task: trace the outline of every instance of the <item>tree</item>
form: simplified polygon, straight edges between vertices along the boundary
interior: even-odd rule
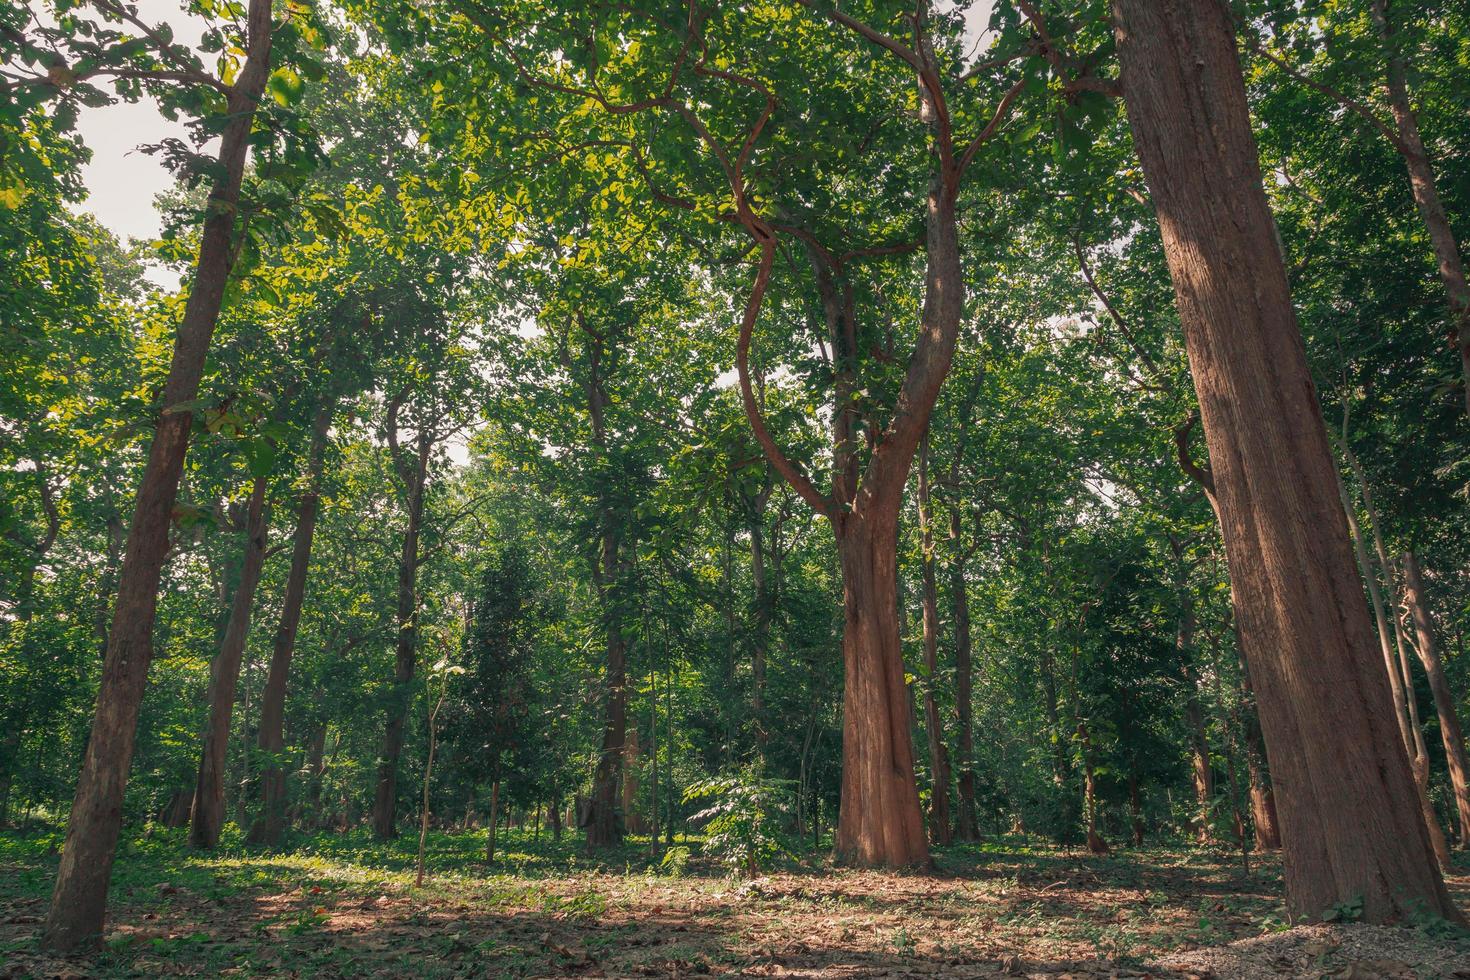
[[[1241,632],[1255,687],[1273,773],[1287,859],[1288,909],[1296,916],[1313,919],[1335,904],[1360,896],[1367,919],[1378,922],[1408,914],[1413,900],[1448,918],[1461,919],[1446,892],[1415,806],[1406,756],[1394,731],[1386,684],[1375,664],[1369,624],[1335,493],[1333,466],[1261,181],[1229,12],[1222,3],[1160,7],[1132,0],[1115,0],[1114,17],[1125,104],[1164,238],[1211,458]]]

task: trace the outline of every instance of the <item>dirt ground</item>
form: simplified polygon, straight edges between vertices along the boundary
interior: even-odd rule
[[[215,854],[190,853],[175,836],[155,835],[130,843],[119,858],[104,951],[95,957],[59,961],[39,955],[34,942],[55,865],[54,838],[0,835],[0,977],[229,976],[320,977],[679,977],[714,974],[780,977],[1209,977],[1470,978],[1470,943],[1434,921],[1391,930],[1352,925],[1287,929],[1281,912],[1279,868],[1269,859],[1255,861],[1250,875],[1226,852],[1146,849],[1100,858],[1009,843],[951,848],[938,854],[932,874],[895,874],[830,868],[821,858],[752,880],[728,880],[692,861],[674,873],[636,846],[593,861],[573,843],[512,839],[493,869],[480,864],[484,834],[433,835],[425,887],[413,888],[413,840],[380,846],[359,835],[301,837],[287,854],[256,852],[229,841]],[[1470,904],[1470,869],[1461,868],[1450,881],[1462,905]]]

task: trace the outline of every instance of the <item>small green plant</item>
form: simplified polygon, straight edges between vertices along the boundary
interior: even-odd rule
[[[894,932],[892,940],[895,951],[901,956],[912,956],[917,948],[914,940],[904,927],[900,927]]]
[[[660,863],[661,868],[664,873],[672,877],[682,877],[686,870],[691,854],[690,847],[679,845],[670,848],[666,851]]]
[[[1363,913],[1363,899],[1360,895],[1334,905],[1325,910],[1322,915],[1322,922],[1330,922],[1345,923],[1358,921]]]
[[[720,776],[694,783],[685,790],[684,801],[709,800],[708,807],[688,818],[691,823],[702,824],[706,835],[702,848],[703,853],[724,865],[732,875],[756,876],[779,860],[791,857],[790,849],[777,830],[777,816],[788,808],[791,781],[766,778],[757,768],[749,767],[733,775]]]

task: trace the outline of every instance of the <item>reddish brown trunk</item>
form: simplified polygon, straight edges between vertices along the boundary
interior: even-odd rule
[[[1240,681],[1242,708],[1242,727],[1244,731],[1249,790],[1256,850],[1274,850],[1281,846],[1274,792],[1268,780],[1265,749],[1259,725],[1254,693],[1247,664],[1237,636],[1236,645],[1241,667]]]
[[[269,669],[261,700],[261,718],[257,745],[266,760],[261,776],[261,811],[250,831],[250,843],[278,846],[284,829],[286,800],[286,777],[280,758],[284,750],[284,715],[290,668],[303,605],[318,510],[323,455],[334,406],[329,402],[317,410],[307,462],[307,486],[299,503],[292,557]]]
[[[1460,846],[1464,847],[1470,840],[1470,787],[1467,783],[1467,771],[1470,765],[1467,761],[1465,743],[1453,696],[1444,671],[1433,624],[1425,599],[1421,573],[1416,555],[1411,549],[1403,554],[1404,595],[1417,635],[1417,650],[1427,676],[1436,707],[1457,812]]]
[[[136,734],[136,726],[150,660],[160,578],[169,548],[168,533],[194,417],[188,405],[195,399],[235,255],[235,224],[240,187],[255,109],[269,71],[271,12],[270,0],[251,0],[247,17],[247,58],[228,100],[229,122],[222,133],[219,177],[210,195],[193,282],[176,339],[159,417],[135,504],[125,551],[92,728],[68,822],[67,837],[43,932],[43,945],[52,952],[66,953],[98,944],[104,925],[107,889],[120,828],[123,800]]]
[[[1089,852],[1095,854],[1109,854],[1109,847],[1098,831],[1097,826],[1097,792],[1096,773],[1090,734],[1085,722],[1078,720],[1077,733],[1082,753],[1084,772],[1084,808],[1086,820],[1086,841]]]
[[[919,450],[918,499],[922,557],[922,627],[924,658],[927,675],[924,691],[924,710],[931,771],[931,792],[929,818],[931,840],[937,844],[948,844],[952,838],[949,800],[950,768],[947,747],[944,740],[936,691],[939,674],[937,658],[938,644],[938,604],[928,471],[928,437],[926,433]]]
[[[971,841],[979,839],[976,800],[976,778],[973,766],[974,754],[972,695],[973,689],[973,645],[966,582],[966,567],[962,556],[957,555],[951,570],[951,596],[955,642],[956,690],[959,753],[958,804],[956,835],[961,840]],[[950,538],[958,548],[960,537],[960,515],[957,509],[951,512]]]
[[[1209,448],[1241,635],[1252,670],[1276,790],[1284,844],[1288,912],[1313,920],[1336,904],[1361,898],[1367,921],[1396,920],[1417,909],[1464,921],[1445,890],[1415,798],[1410,770],[1395,724],[1335,489],[1333,465],[1262,184],[1228,5],[1220,0],[1113,0],[1127,114],[1159,220]]]
[[[889,512],[845,519],[837,542],[843,575],[845,616],[843,648],[845,663],[843,769],[836,852],[841,861],[866,866],[901,867],[927,865],[929,857],[915,779],[909,698],[899,637],[896,565],[896,513]]]
[[[209,717],[203,734],[201,756],[194,797],[189,839],[192,846],[209,850],[217,844],[224,821],[224,777],[233,708],[254,605],[254,598],[264,563],[266,544],[265,497],[267,482],[263,477],[254,480],[247,508],[243,560],[222,645],[212,664],[209,691]]]

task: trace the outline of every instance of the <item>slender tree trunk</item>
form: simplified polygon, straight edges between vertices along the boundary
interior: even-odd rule
[[[948,751],[944,739],[936,692],[939,674],[938,658],[938,596],[933,548],[932,515],[928,475],[928,438],[927,432],[920,444],[918,466],[918,508],[920,523],[922,559],[922,630],[925,665],[928,674],[924,690],[924,707],[931,771],[931,796],[929,818],[931,840],[941,846],[951,841],[951,824],[949,800],[950,770]]]
[[[1078,720],[1077,733],[1082,753],[1084,772],[1084,807],[1086,822],[1086,841],[1089,852],[1095,854],[1107,854],[1110,848],[1097,830],[1097,815],[1098,801],[1095,762],[1089,731],[1084,721]]]
[[[1361,573],[1366,584],[1375,621],[1381,654],[1384,660],[1400,734],[1413,772],[1419,805],[1434,852],[1441,868],[1449,867],[1449,849],[1429,794],[1429,763],[1417,712],[1407,658],[1395,623],[1395,636],[1398,641],[1398,656],[1396,661],[1384,599],[1376,573],[1368,554],[1356,513],[1340,475],[1334,471],[1341,503]],[[1391,574],[1391,570],[1384,566],[1385,575]]]
[[[1195,839],[1199,844],[1209,843],[1213,838],[1211,814],[1215,793],[1209,746],[1203,709],[1200,701],[1197,676],[1191,668],[1186,667],[1184,677],[1186,689],[1184,715],[1189,732],[1191,765],[1195,802]]]
[[[317,725],[313,731],[307,754],[307,769],[309,776],[307,795],[307,810],[310,814],[310,823],[313,828],[320,828],[323,824],[321,805],[322,785],[326,766],[324,761],[327,727],[324,722]]]
[[[493,864],[495,858],[498,821],[499,781],[497,780],[492,782],[486,851],[486,864]]]
[[[307,485],[299,503],[291,563],[267,678],[262,697],[258,747],[268,760],[261,774],[261,811],[249,834],[250,843],[279,846],[284,828],[286,800],[286,776],[279,758],[285,747],[284,728],[285,703],[297,632],[303,607],[318,509],[323,456],[334,408],[334,402],[327,401],[316,411],[307,463]]]
[[[768,736],[765,714],[765,698],[767,661],[772,613],[772,599],[766,571],[765,545],[763,532],[765,504],[769,491],[769,486],[757,499],[757,507],[750,524],[751,563],[755,605],[751,639],[752,665],[752,697],[751,706],[757,750],[764,757]]]
[[[1405,600],[1416,630],[1418,654],[1425,669],[1439,718],[1439,725],[1456,806],[1461,848],[1470,843],[1470,786],[1466,783],[1470,764],[1467,760],[1465,743],[1453,695],[1450,689],[1439,652],[1432,619],[1427,606],[1418,560],[1414,551],[1404,551],[1403,560]]]
[[[1406,63],[1389,17],[1387,0],[1372,0],[1371,16],[1383,42],[1386,60],[1385,86],[1397,133],[1397,148],[1406,164],[1412,194],[1433,247],[1438,272],[1445,289],[1451,320],[1450,340],[1459,353],[1465,387],[1465,411],[1470,415],[1470,291],[1457,241],[1440,198],[1433,168],[1422,138],[1408,92]]]
[[[973,841],[979,839],[976,798],[976,775],[974,769],[973,696],[973,643],[966,582],[966,564],[962,555],[957,554],[952,565],[950,582],[955,646],[956,696],[957,700],[959,765],[956,835],[960,840]],[[960,549],[960,512],[956,509],[951,511],[950,537],[956,548]]]
[[[432,442],[421,432],[418,436],[418,454],[406,488],[407,522],[399,559],[396,617],[397,629],[394,688],[389,705],[383,747],[378,767],[372,822],[375,836],[382,841],[396,836],[397,777],[412,686],[416,670],[419,608],[417,582],[420,561],[419,546],[429,459],[432,452]]]
[[[1247,664],[1237,636],[1236,647],[1241,668],[1240,681],[1242,708],[1241,726],[1244,731],[1246,757],[1255,844],[1255,850],[1275,850],[1281,847],[1279,827],[1273,788],[1268,781],[1265,748],[1259,724],[1254,693]]]
[[[223,642],[212,664],[209,691],[209,716],[202,740],[202,750],[195,791],[189,838],[191,846],[208,849],[217,845],[224,821],[224,780],[232,715],[242,660],[246,647],[256,591],[264,564],[267,530],[265,516],[266,478],[255,478],[247,507],[243,561]]]
[[[1130,770],[1128,778],[1129,804],[1131,822],[1132,840],[1135,847],[1142,847],[1145,841],[1145,826],[1142,809],[1139,782],[1137,772]]]
[[[1255,682],[1283,831],[1288,912],[1312,920],[1334,905],[1360,897],[1367,921],[1395,920],[1417,908],[1463,922],[1443,884],[1422,817],[1413,802],[1412,775],[1395,726],[1389,690],[1375,661],[1369,621],[1334,485],[1333,464],[1262,183],[1228,5],[1222,0],[1114,0],[1115,26],[1128,116],[1162,232],[1210,453],[1240,630]]]
[[[843,768],[836,850],[839,860],[860,865],[897,867],[928,865],[928,850],[915,780],[909,695],[899,641],[896,554],[896,509],[870,514],[865,520],[847,517],[837,543],[843,574],[845,618],[843,647],[845,667]]]
[[[629,833],[641,834],[646,832],[647,828],[646,822],[637,811],[639,790],[639,762],[640,748],[638,736],[638,726],[635,724],[627,729],[624,747],[624,774],[622,786],[622,805],[625,827]],[[657,795],[655,781],[655,800]]]
[[[152,634],[162,570],[169,551],[168,534],[194,416],[188,404],[195,399],[235,256],[235,229],[240,188],[255,110],[270,68],[271,0],[249,0],[247,58],[228,99],[229,120],[222,133],[218,177],[210,195],[193,282],[176,339],[156,429],[137,496],[125,551],[93,723],[68,823],[66,840],[41,943],[50,952],[67,953],[99,944],[104,925],[107,890],[120,827],[124,794],[135,741],[137,721],[152,653]]]
[[[626,725],[627,696],[626,685],[626,644],[616,614],[609,610],[606,628],[606,655],[604,727],[601,752],[594,776],[593,792],[589,804],[586,840],[589,847],[605,848],[618,846],[622,842],[624,826],[618,806]]]

